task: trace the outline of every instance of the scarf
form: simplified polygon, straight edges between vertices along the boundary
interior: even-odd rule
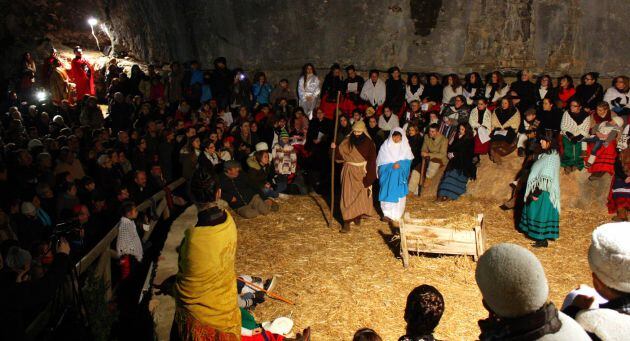
[[[499,121],[501,125],[503,125],[512,118],[512,116],[516,113],[516,109],[515,107],[511,107],[506,110],[500,107],[495,110],[495,111],[497,118]]]
[[[574,113],[569,110],[570,111],[568,111],[571,117],[575,122],[577,125],[581,125],[585,119],[589,117],[589,113],[585,112],[587,111],[582,110],[578,113]]]
[[[388,164],[393,163],[404,160],[413,160],[414,156],[408,141],[407,137],[402,128],[395,128],[391,130],[388,138],[383,144],[380,148],[376,161],[377,167]],[[402,140],[398,143],[393,142],[393,135],[396,131],[402,135]]]
[[[409,85],[410,87],[410,92],[413,94],[415,94],[420,87],[422,85],[419,83],[416,85],[411,84]]]
[[[122,217],[118,224],[119,231],[116,246],[119,257],[126,255],[131,255],[135,257],[138,261],[142,261],[143,256],[143,252],[142,243],[139,236],[137,232],[135,223],[131,220],[125,217]]]
[[[603,117],[600,116],[596,113],[592,114],[592,116],[596,124],[599,124],[604,122],[608,122],[612,120],[612,111],[608,111],[608,113]]]
[[[478,112],[477,121],[480,126],[483,125],[483,121],[485,114],[488,109],[487,108],[482,111],[484,112],[479,112],[479,109]]]
[[[496,317],[478,321],[481,331],[479,338],[481,341],[492,340],[502,340],[519,341],[536,340],[546,335],[558,332],[562,326],[557,309],[551,302],[544,305],[539,310],[524,316],[513,318],[507,318],[503,319]]]
[[[361,94],[361,98],[367,101],[373,106],[377,105],[381,105],[385,102],[386,96],[386,87],[384,82],[380,79],[378,79],[375,85],[371,80],[365,81]]]
[[[550,199],[551,203],[560,214],[560,196],[559,179],[560,157],[556,151],[552,151],[551,153],[542,153],[534,163],[529,173],[525,195],[526,198],[537,189],[548,192],[550,195]]]

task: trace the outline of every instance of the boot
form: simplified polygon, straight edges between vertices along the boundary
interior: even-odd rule
[[[605,173],[606,172],[595,172],[590,175],[588,179],[591,181],[597,180],[598,179],[602,177]]]
[[[345,220],[340,231],[342,233],[349,233],[350,231],[350,222]]]
[[[617,215],[614,217],[613,217],[612,221],[617,222],[627,221],[628,219],[628,213],[626,209],[624,208],[618,208],[617,211]]]
[[[502,204],[500,207],[503,210],[509,210],[514,209],[516,202],[516,198],[514,195],[512,198]]]
[[[539,248],[544,248],[548,247],[548,242],[545,238],[545,240],[537,240],[533,245],[534,247]]]
[[[357,217],[354,220],[354,224],[358,226],[360,226],[361,222],[361,216]]]

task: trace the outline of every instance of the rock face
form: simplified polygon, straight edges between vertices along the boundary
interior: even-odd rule
[[[295,70],[308,60],[325,69],[335,61],[344,64],[353,63],[360,69],[378,68],[383,70],[395,64],[406,70],[452,72],[466,72],[471,70],[518,69],[526,67],[538,71],[578,74],[586,70],[597,70],[608,76],[629,71],[625,57],[630,54],[630,45],[623,39],[629,34],[623,13],[630,11],[630,2],[622,0],[591,1],[587,0],[451,0],[412,0],[300,1],[192,0],[184,1],[118,0],[106,2],[111,22],[119,41],[127,46],[140,57],[162,60],[196,58],[208,67],[216,56],[226,56],[231,65],[241,65],[249,69]]]

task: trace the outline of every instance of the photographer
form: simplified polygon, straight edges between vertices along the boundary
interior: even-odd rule
[[[20,281],[24,277],[22,273],[18,273],[12,270],[2,268],[3,264],[1,257],[0,258],[0,308],[0,340],[20,340],[24,338],[24,333],[29,321],[28,317],[43,307],[46,303],[52,299],[58,287],[62,282],[68,269],[70,247],[67,241],[62,237],[57,244],[54,260],[46,274],[41,279],[30,281]]]

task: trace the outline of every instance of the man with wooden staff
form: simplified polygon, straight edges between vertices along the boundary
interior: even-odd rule
[[[359,225],[363,216],[375,216],[376,212],[373,206],[372,189],[372,185],[376,178],[376,159],[377,155],[375,145],[368,133],[364,121],[359,121],[353,124],[352,132],[338,146],[333,142],[330,147],[335,151],[334,156],[336,162],[344,164],[341,173],[341,193],[340,208],[343,219],[342,233],[346,233],[350,231],[350,223],[353,222],[357,225]]]

